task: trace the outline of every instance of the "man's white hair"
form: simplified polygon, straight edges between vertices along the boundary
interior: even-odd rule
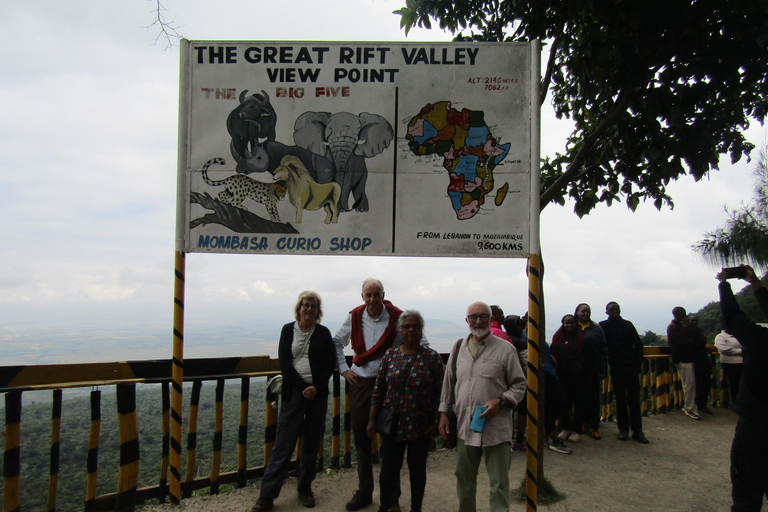
[[[381,281],[377,279],[373,278],[368,278],[363,281],[361,289],[364,289],[367,284],[371,282],[373,282],[377,283],[382,293],[384,293],[384,287]]]

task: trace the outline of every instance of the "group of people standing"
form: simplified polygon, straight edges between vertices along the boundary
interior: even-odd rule
[[[710,359],[710,352],[706,345],[706,337],[698,325],[698,317],[694,314],[687,314],[683,307],[677,306],[672,311],[673,319],[667,329],[668,342],[672,355],[672,359],[679,376],[684,396],[683,413],[695,420],[701,420],[700,413],[712,414],[712,410],[708,406],[711,384],[712,365]]]
[[[251,512],[271,510],[286,477],[292,451],[300,435],[303,441],[298,473],[298,499],[306,507],[314,507],[316,501],[310,485],[315,477],[317,456],[324,434],[329,379],[336,368],[349,384],[350,420],[357,458],[358,488],[345,508],[353,512],[373,503],[374,481],[370,441],[377,432],[382,435],[383,448],[379,482],[380,500],[379,512],[400,512],[400,472],[407,453],[411,493],[411,512],[421,512],[427,477],[426,466],[431,440],[440,434],[445,443],[455,436],[457,451],[457,493],[461,512],[476,511],[476,486],[479,463],[484,458],[490,479],[490,510],[496,512],[509,509],[509,476],[513,436],[513,410],[523,401],[526,390],[524,363],[511,338],[502,339],[491,333],[491,307],[479,301],[468,306],[466,318],[470,334],[457,341],[446,366],[424,336],[424,319],[417,310],[402,311],[385,299],[383,283],[369,278],[362,285],[363,304],[352,310],[334,337],[320,322],[323,312],[320,296],[313,292],[301,292],[295,308],[295,321],[283,326],[278,349],[283,383],[276,441],[262,480],[260,495]],[[350,343],[354,354],[351,367],[347,365],[344,350]],[[450,420],[455,411],[456,423]]]
[[[513,410],[518,409],[525,422],[526,358],[525,318],[503,315],[501,308],[476,301],[467,308],[466,319],[470,333],[455,343],[446,366],[424,336],[424,319],[417,310],[402,311],[385,299],[382,282],[369,278],[362,285],[363,304],[352,310],[334,337],[320,322],[323,312],[320,295],[307,290],[299,295],[294,311],[295,321],[285,324],[281,330],[278,354],[283,380],[276,441],[262,480],[260,496],[251,512],[270,510],[281,490],[298,437],[303,438],[298,474],[298,499],[306,507],[316,506],[311,486],[316,474],[316,459],[324,437],[330,378],[336,368],[349,383],[350,415],[357,458],[358,488],[345,508],[353,512],[373,503],[374,482],[370,440],[378,431],[383,437],[379,512],[400,512],[400,471],[407,453],[411,492],[411,512],[421,512],[427,477],[426,466],[431,440],[439,434],[445,442],[455,436],[457,491],[460,512],[475,512],[478,468],[484,458],[489,477],[490,511],[499,512],[509,510],[509,473],[512,452],[525,442],[519,426],[514,440]],[[562,441],[576,442],[583,433],[600,440],[600,385],[610,368],[617,408],[618,439],[628,441],[630,428],[634,439],[644,444],[649,443],[642,430],[638,376],[643,358],[642,343],[633,324],[622,318],[618,302],[606,304],[607,319],[598,324],[592,321],[589,304],[578,304],[573,315],[564,315],[550,347],[542,342],[545,363],[546,425],[550,449],[571,454]],[[757,510],[766,489],[768,450],[765,433],[768,387],[765,376],[767,330],[747,320],[738,307],[723,274],[718,274],[725,327],[717,342],[740,417],[732,450],[733,510]],[[703,358],[704,340],[695,317],[676,307],[667,335],[685,394],[685,415],[699,420],[698,411],[707,411],[709,357]],[[768,295],[749,266],[747,276],[764,311],[768,311]],[[751,356],[740,379],[745,390],[738,389],[741,349],[738,339],[748,342]],[[351,368],[346,362],[343,349],[351,344],[354,354]],[[757,503],[740,508],[737,503]],[[562,432],[554,427],[559,418]]]
[[[575,308],[574,314],[568,314],[562,317],[561,326],[553,336],[551,347],[545,347],[545,421],[550,449],[563,453],[571,453],[571,449],[564,445],[564,441],[575,442],[587,433],[593,440],[603,439],[600,431],[602,382],[609,373],[612,378],[617,408],[618,440],[628,441],[630,428],[632,438],[643,444],[650,443],[643,432],[640,404],[640,389],[638,377],[643,359],[643,346],[634,325],[621,317],[621,310],[618,302],[612,301],[606,305],[607,319],[598,324],[591,319],[591,307],[583,302]],[[554,426],[559,418],[562,430],[558,433]]]

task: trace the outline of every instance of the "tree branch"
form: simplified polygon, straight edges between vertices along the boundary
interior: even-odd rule
[[[268,221],[248,211],[237,208],[213,198],[207,192],[202,194],[193,191],[190,195],[190,202],[199,204],[205,208],[214,212],[190,221],[190,230],[198,226],[214,223],[224,226],[237,233],[269,233],[296,234],[300,233],[291,224]]]
[[[629,100],[629,94],[624,88],[621,92],[613,108],[593,131],[584,137],[582,147],[564,173],[556,179],[554,183],[540,195],[540,210],[543,210],[549,202],[553,200],[557,192],[565,188],[579,172],[587,157],[597,141],[617,120],[620,115],[625,111]]]
[[[174,17],[172,20],[168,21],[166,17],[167,10],[160,0],[147,0],[155,3],[155,8],[153,9],[154,15],[154,21],[146,27],[148,29],[157,25],[160,31],[155,40],[155,46],[162,39],[164,39],[166,43],[164,50],[177,46],[173,43],[181,37],[182,37],[179,31],[181,27],[175,24],[176,19]]]

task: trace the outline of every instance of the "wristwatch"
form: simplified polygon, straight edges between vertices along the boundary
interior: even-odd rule
[[[503,395],[499,397],[500,403],[500,408],[505,406],[507,403]]]

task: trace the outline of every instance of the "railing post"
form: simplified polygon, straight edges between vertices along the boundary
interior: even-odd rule
[[[669,373],[668,368],[669,362],[669,358],[661,358],[656,360],[656,374],[655,401],[655,406],[654,413],[658,413],[663,414],[667,412],[667,405],[669,393]]]
[[[225,382],[224,379],[217,379],[215,403],[215,419],[212,460],[211,464],[210,487],[210,493],[215,496],[219,491],[219,484],[218,480],[220,472],[221,462],[222,437],[223,433],[223,398]]]
[[[52,396],[53,401],[52,406],[51,435],[50,452],[50,465],[49,480],[46,512],[55,512],[57,495],[59,471],[60,469],[60,445],[61,423],[62,399],[62,389],[54,389]]]
[[[719,407],[727,407],[729,404],[729,398],[730,388],[729,384],[726,379],[726,375],[721,362],[719,383],[720,387],[720,394]]]
[[[332,434],[331,467],[337,470],[340,466],[340,428],[341,424],[340,389],[340,381],[341,377],[338,372],[334,372],[332,379],[333,387],[333,393],[332,412],[333,416],[332,421]]]
[[[264,452],[264,456],[263,460],[265,469],[268,464],[271,457],[271,453],[276,439],[277,421],[277,407],[272,404],[277,404],[278,396],[270,390],[269,386],[266,387],[265,419]]]
[[[648,414],[649,387],[650,379],[650,367],[648,358],[644,358],[641,367],[641,412],[642,416],[647,416]]]
[[[714,354],[710,350],[709,352],[710,364],[711,368],[711,372],[710,376],[711,380],[711,389],[712,405],[714,408],[717,404],[718,386],[718,382],[716,373],[716,362]]]
[[[344,404],[344,467],[351,467],[351,423],[349,389],[349,384],[344,378],[344,387],[345,391]]]
[[[5,433],[3,484],[3,512],[20,512],[20,485],[21,431],[21,391],[10,391],[5,394],[5,412],[6,416]]]
[[[241,378],[241,389],[240,410],[238,436],[238,449],[237,458],[238,462],[237,477],[237,484],[238,488],[245,487],[247,482],[246,474],[247,468],[247,439],[248,417],[250,382],[248,377]]]
[[[136,384],[118,384],[117,389],[118,427],[120,443],[120,464],[117,493],[115,504],[115,512],[130,512],[134,510],[138,481],[140,458],[137,415],[136,414]]]
[[[162,455],[158,499],[159,503],[165,503],[165,499],[169,492],[167,480],[168,475],[170,450],[171,404],[169,383],[163,382],[161,386],[162,402]]]
[[[186,472],[185,481],[182,494],[183,498],[188,498],[192,496],[193,484],[196,468],[196,453],[197,425],[200,393],[202,385],[202,381],[196,379],[193,383],[192,393],[190,401],[187,442],[186,461]]]
[[[94,505],[94,501],[97,492],[98,472],[98,461],[99,441],[101,422],[100,402],[101,394],[101,390],[93,390],[90,395],[90,406],[91,418],[88,447],[87,464],[88,478],[87,476],[86,497],[84,508],[84,512],[92,512]]]

